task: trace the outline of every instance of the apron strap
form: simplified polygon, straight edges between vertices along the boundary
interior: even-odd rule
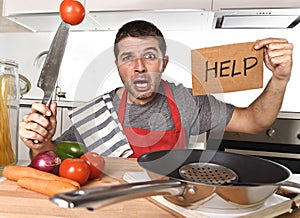
[[[118,111],[118,117],[121,124],[123,125],[124,121],[125,112],[126,106],[127,96],[128,90],[125,88],[123,93],[122,96],[120,103],[120,105]]]
[[[169,84],[164,80],[162,80],[162,86],[168,102],[168,104],[172,117],[175,128],[175,129],[179,130],[181,129],[181,125],[180,114],[178,110],[178,108],[176,104],[174,96]]]

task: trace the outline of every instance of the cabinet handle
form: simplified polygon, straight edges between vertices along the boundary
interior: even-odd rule
[[[58,98],[66,98],[66,92],[57,92],[56,94]]]
[[[34,61],[34,66],[37,66],[42,56],[49,54],[48,53],[48,51],[43,51],[39,53],[36,57]]]
[[[60,86],[56,86],[55,97],[58,97],[58,99],[62,98],[66,98],[66,92],[62,92]]]

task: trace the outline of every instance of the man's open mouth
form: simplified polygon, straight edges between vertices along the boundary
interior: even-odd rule
[[[139,91],[145,91],[149,89],[150,87],[150,82],[147,80],[136,80],[135,82],[134,80],[134,85],[136,90]]]

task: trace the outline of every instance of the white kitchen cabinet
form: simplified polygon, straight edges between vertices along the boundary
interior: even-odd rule
[[[100,11],[114,11],[137,10],[157,10],[180,9],[194,9],[211,10],[212,0],[163,0],[165,1],[157,0],[151,0],[153,1],[145,0],[128,0],[124,1],[116,0],[105,1],[93,0],[86,0],[86,5],[87,9],[91,12]]]
[[[25,0],[27,1],[21,0],[3,0],[3,15],[6,16],[12,16],[18,14],[22,14],[43,13],[58,13],[59,11],[59,7],[62,0]],[[76,0],[78,1],[85,5],[85,0]]]
[[[68,114],[71,110],[71,108],[62,108],[61,115],[62,115],[61,130],[62,133],[68,129],[69,129],[72,124],[72,123],[68,115]]]
[[[59,5],[61,1],[41,0],[26,0],[26,4],[24,4],[24,1],[20,0],[3,0],[3,15],[6,16],[17,14],[39,13],[41,12],[45,13],[54,12],[58,12]]]
[[[173,9],[196,9],[211,10],[212,0],[184,0],[186,1],[178,0],[167,0],[163,1],[157,0],[150,1],[146,0],[138,0],[140,1],[132,0],[123,1],[115,0],[106,1],[92,0],[77,0],[85,6],[87,11],[108,11],[117,10],[121,11],[128,10],[150,10]],[[23,0],[3,0],[3,16],[9,16],[19,14],[47,13],[59,13],[59,6],[62,0],[26,0],[26,4]]]
[[[250,1],[230,0],[163,0],[154,0],[150,1],[146,0],[129,0],[125,1],[113,0],[108,1],[92,0],[78,0],[85,6],[86,12],[85,18],[81,24],[71,26],[71,31],[87,31],[92,30],[109,31],[118,29],[119,26],[129,20],[140,19],[152,20],[161,24],[161,30],[190,30],[197,26],[199,20],[202,24],[205,20],[207,25],[211,26],[208,14],[213,15],[213,13],[225,9],[261,9],[300,8],[300,0],[254,0]],[[51,31],[55,31],[61,21],[59,14],[59,6],[62,0],[52,1],[54,0],[27,0],[25,4],[23,0],[4,0],[3,7],[3,15],[12,21],[34,32]],[[270,12],[259,11],[258,14],[263,13],[268,13]],[[177,20],[181,22],[173,22]]]
[[[72,124],[71,119],[70,119],[68,114],[70,113],[72,109],[77,107],[78,106],[80,105],[75,103],[74,103],[72,107],[72,105],[61,107],[61,117],[60,126],[61,134],[63,133],[70,128]]]
[[[18,141],[18,160],[29,160],[29,149],[28,149],[20,138],[19,136]],[[19,115],[19,119],[20,123],[23,117],[23,116],[29,113],[31,109],[30,106],[22,105],[20,105]]]
[[[168,0],[164,1],[156,0],[153,1],[143,0],[136,1],[136,0],[121,1],[117,0],[106,1],[90,0],[79,0],[85,6],[86,12],[85,18],[81,24],[71,26],[71,31],[74,30],[78,31],[83,30],[115,30],[126,21],[136,19],[158,20],[162,25],[162,29],[166,30],[175,30],[192,29],[192,26],[196,26],[199,19],[205,19],[207,18],[200,13],[204,10],[209,11],[212,5],[212,0]],[[57,1],[49,0],[28,0],[25,5],[23,0],[4,0],[3,7],[3,15],[12,21],[34,32],[56,31],[61,19],[59,15],[59,6],[62,0]],[[174,20],[179,20],[182,22],[174,22]]]
[[[59,7],[62,0],[27,0],[26,2],[22,0],[3,0],[3,10],[2,14],[7,18],[12,21],[34,32],[43,32],[56,31],[58,27],[61,20],[59,13]],[[82,23],[78,25],[71,26],[71,30],[89,30],[102,29],[88,16],[86,16]],[[85,0],[77,0],[80,2],[85,6]]]
[[[207,11],[211,10],[212,4],[212,0],[167,0],[163,1],[157,0],[150,1],[146,0],[130,0],[126,1],[112,0],[108,1],[90,0],[79,0],[85,6],[86,12],[85,18],[81,24],[77,25],[71,26],[71,30],[115,30],[127,20],[138,19],[158,20],[162,25],[162,29],[174,30],[177,29],[192,29],[192,26],[196,26],[199,19],[205,19],[207,18],[202,16],[201,11],[205,10]],[[52,1],[54,0],[27,0],[25,5],[23,0],[4,0],[3,5],[3,16],[16,23],[34,32],[56,31],[61,21],[59,14],[59,6],[62,0]],[[174,20],[179,20],[182,22],[174,22]]]

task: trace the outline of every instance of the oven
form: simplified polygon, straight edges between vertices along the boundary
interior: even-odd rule
[[[218,149],[223,151],[255,156],[260,157],[274,161],[279,163],[285,166],[290,169],[293,173],[298,174],[300,173],[300,113],[287,113],[281,112],[273,124],[264,132],[254,135],[243,134],[237,133],[225,133],[221,141],[218,142],[219,146]],[[206,147],[209,148],[216,145],[215,140],[208,140]]]

